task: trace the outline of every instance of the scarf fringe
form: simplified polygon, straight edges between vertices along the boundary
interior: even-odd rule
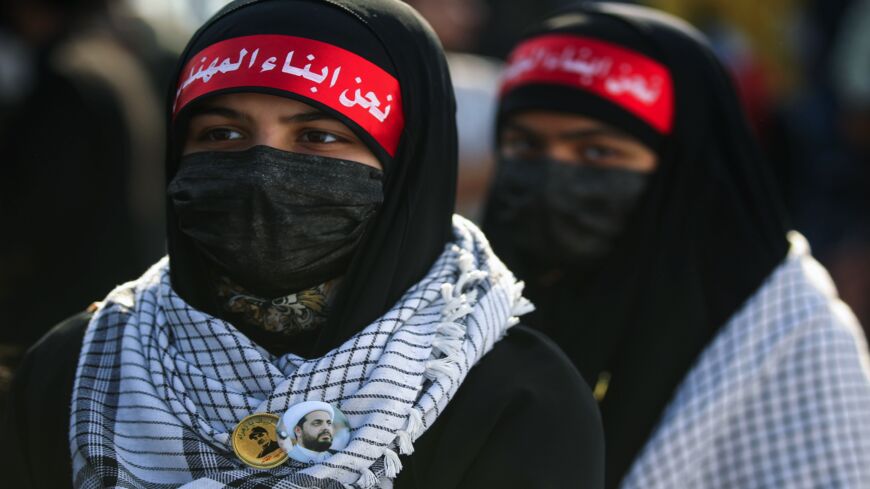
[[[434,349],[442,353],[446,358],[457,358],[461,353],[462,342],[460,338],[436,337],[433,341],[432,345]]]
[[[510,313],[514,316],[521,316],[532,312],[536,309],[533,303],[532,303],[522,295],[525,287],[525,282],[520,281],[515,284],[513,291],[514,304]]]
[[[446,322],[446,321],[439,324],[436,330],[436,334],[442,337],[462,340],[465,336],[465,329],[463,329],[462,325],[455,322]]]
[[[424,375],[428,380],[433,381],[437,380],[441,376],[452,376],[455,372],[456,366],[454,360],[449,358],[441,358],[430,360],[426,363],[426,370]]]
[[[511,316],[508,321],[508,327],[512,327],[518,324],[520,321],[519,317],[532,312],[535,310],[535,306],[527,299],[522,294],[525,287],[525,282],[519,281],[515,283],[513,290],[513,306],[511,310]]]
[[[408,414],[409,417],[407,421],[406,427],[406,431],[416,436],[421,435],[424,427],[422,415],[417,409],[412,408]]]
[[[436,330],[436,335],[432,343],[432,355],[426,363],[424,377],[433,381],[440,377],[454,375],[459,368],[459,361],[462,357],[462,346],[467,334],[465,326],[458,321],[474,311],[473,306],[478,298],[478,291],[474,289],[466,293],[466,289],[488,278],[489,272],[475,269],[473,254],[455,245],[451,249],[457,253],[460,275],[455,285],[448,282],[441,285],[440,291],[445,304],[442,310],[442,319]],[[405,429],[398,431],[396,441],[400,453],[407,455],[414,453],[413,441],[421,435],[424,428],[421,414],[417,410],[412,408]],[[385,452],[385,465],[388,478],[392,479],[403,469],[397,454],[390,449]],[[522,285],[518,292],[514,290],[515,297],[522,298]]]
[[[397,433],[397,442],[399,449],[400,453],[404,455],[410,455],[414,453],[415,449],[413,445],[413,440],[412,436],[408,431],[404,430],[399,430]]]
[[[390,479],[394,479],[403,468],[403,465],[397,453],[390,449],[386,449],[384,455],[385,476]]]
[[[364,489],[371,489],[377,486],[379,481],[378,479],[372,471],[368,469],[363,469],[360,477],[357,482],[357,485]]]
[[[408,413],[408,419],[405,428],[397,432],[397,443],[401,454],[405,455],[409,455],[413,454],[415,450],[412,442],[421,435],[424,427],[421,413],[416,409],[412,408]]]

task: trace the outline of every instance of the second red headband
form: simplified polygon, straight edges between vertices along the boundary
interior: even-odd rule
[[[590,92],[616,104],[643,120],[661,134],[669,134],[673,128],[674,99],[672,79],[666,67],[653,59],[611,43],[575,35],[553,34],[533,38],[520,44],[510,55],[501,88],[501,94],[520,86],[534,84],[553,84],[566,85]]]

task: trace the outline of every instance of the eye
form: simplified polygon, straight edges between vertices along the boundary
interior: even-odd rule
[[[596,145],[591,145],[593,146],[588,146],[583,150],[582,155],[585,161],[593,162],[614,156],[617,152],[609,148],[604,146]]]
[[[542,143],[533,138],[522,135],[506,135],[503,139],[500,145],[501,153],[509,157],[531,157],[537,154],[541,151]]]
[[[217,142],[220,141],[230,141],[243,139],[244,135],[239,131],[229,128],[213,128],[206,131],[200,136],[200,140]]]
[[[307,130],[300,137],[301,142],[320,144],[328,144],[345,141],[345,140],[329,132],[317,130]]]

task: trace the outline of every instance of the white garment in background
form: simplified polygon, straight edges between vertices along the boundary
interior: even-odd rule
[[[623,489],[645,488],[761,489],[870,488],[870,369],[865,338],[849,307],[839,300],[827,272],[811,256],[805,239],[792,232],[790,254],[711,342],[678,388],[663,417],[621,485]]]

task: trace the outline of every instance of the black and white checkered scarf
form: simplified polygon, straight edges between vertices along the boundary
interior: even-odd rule
[[[353,337],[320,358],[305,359],[292,354],[276,357],[251,341],[230,324],[192,308],[171,288],[167,259],[160,261],[139,279],[117,288],[109,295],[87,328],[73,394],[70,437],[75,487],[244,487],[311,488],[388,486],[402,468],[397,453],[413,453],[413,442],[434,422],[456,392],[468,372],[531,306],[521,295],[522,286],[491,251],[485,238],[473,224],[459,217],[454,218],[454,238],[423,279],[410,289],[394,307]],[[352,435],[347,447],[318,464],[306,465],[291,461],[266,471],[248,467],[235,457],[229,438],[235,426],[248,415],[261,412],[280,414],[293,405],[310,399],[336,404],[348,417]]]

